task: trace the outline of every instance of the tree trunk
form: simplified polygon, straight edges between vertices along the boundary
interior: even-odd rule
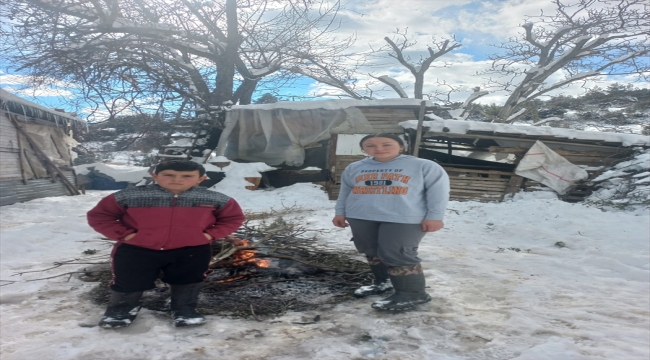
[[[252,101],[252,97],[258,83],[258,80],[244,79],[244,81],[240,84],[233,97],[240,105],[249,105]]]
[[[236,0],[226,0],[226,7],[227,35],[227,42],[224,54],[222,55],[217,67],[218,69],[216,87],[212,101],[212,105],[221,105],[228,100],[233,101],[233,81],[235,73],[235,64],[238,53],[240,41],[238,30],[237,4]]]
[[[419,73],[415,76],[414,93],[414,97],[417,99],[423,99],[423,93],[424,77],[424,73]]]

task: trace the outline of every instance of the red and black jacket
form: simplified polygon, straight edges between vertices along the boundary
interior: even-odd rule
[[[235,200],[223,194],[200,187],[194,187],[180,194],[176,195],[156,185],[149,186],[133,187],[119,191],[102,199],[87,215],[89,225],[98,232],[111,239],[137,246],[159,250],[165,250],[210,243],[203,233],[210,234],[215,240],[231,234],[241,226],[245,219],[243,211]],[[125,236],[138,232],[134,237],[124,242]]]

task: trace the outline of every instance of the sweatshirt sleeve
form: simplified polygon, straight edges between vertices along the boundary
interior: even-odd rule
[[[341,177],[341,185],[337,201],[335,207],[335,216],[345,215],[346,203],[347,198],[352,190],[353,184],[351,183],[348,175],[349,173],[350,165],[343,170]]]
[[[435,163],[431,162],[431,164],[427,164],[423,172],[424,178],[425,195],[426,199],[427,209],[425,220],[443,220],[447,204],[449,199],[450,187],[450,183],[448,175],[443,168]]]
[[[121,219],[127,210],[119,205],[114,195],[109,195],[101,200],[96,206],[87,213],[87,220],[89,225],[96,231],[110,239],[121,241],[128,235],[136,232],[136,230],[125,226]]]
[[[210,235],[215,239],[219,239],[227,236],[238,230],[245,220],[245,216],[239,204],[235,200],[231,198],[224,206],[213,211],[213,213],[216,219],[215,223],[209,228],[204,231]]]

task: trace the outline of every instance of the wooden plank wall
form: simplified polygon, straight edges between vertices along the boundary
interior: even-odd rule
[[[448,173],[450,180],[450,188],[451,186],[450,199],[456,200],[501,201],[506,193],[511,189],[520,178],[511,172],[491,170],[465,169],[448,166],[444,166],[445,171]]]
[[[341,175],[344,169],[349,165],[354,162],[361,160],[365,158],[365,156],[343,155],[335,155],[335,164],[330,167],[331,173],[331,178],[329,182],[326,187],[330,199],[335,201],[338,197],[340,187],[341,179]]]
[[[443,167],[449,176],[451,189],[450,196],[451,200],[464,201],[471,200],[485,202],[502,201],[505,195],[509,193],[518,191],[521,184],[522,178],[510,172],[506,172],[490,170],[465,169],[445,166]],[[336,176],[336,181],[332,180],[327,186],[328,193],[330,200],[337,200],[340,188],[340,173]],[[342,160],[339,166],[341,166],[347,162],[346,167],[350,163],[360,159],[349,159]]]
[[[8,181],[22,179],[19,155],[20,151],[19,151],[17,130],[16,129],[9,119],[6,112],[0,110],[0,181]]]
[[[404,133],[404,129],[398,125],[399,122],[417,119],[417,117],[412,109],[386,108],[367,108],[361,107],[360,110],[376,131],[378,133],[387,133],[402,134]]]

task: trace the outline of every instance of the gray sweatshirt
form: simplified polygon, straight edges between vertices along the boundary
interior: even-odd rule
[[[401,155],[391,160],[382,163],[369,158],[352,163],[343,171],[340,192],[336,207],[336,215],[343,215],[350,218],[376,221],[415,224],[420,223],[424,220],[443,220],[446,207],[448,201],[450,188],[448,175],[441,166],[432,161],[405,155]]]

